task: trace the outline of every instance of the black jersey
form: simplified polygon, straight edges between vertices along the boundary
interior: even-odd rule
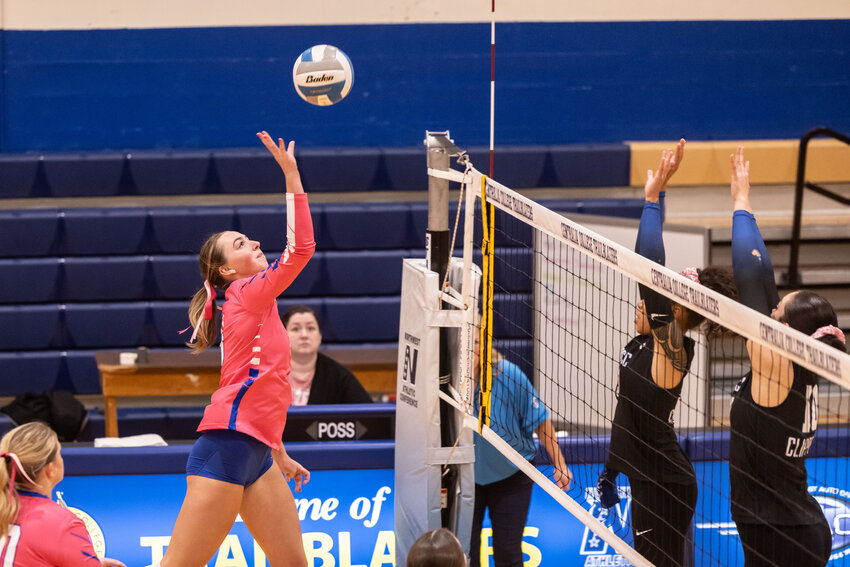
[[[654,343],[653,335],[639,335],[631,340],[622,351],[620,365],[618,403],[613,422],[607,467],[625,473],[630,479],[649,480],[687,484],[695,483],[694,469],[678,442],[672,422],[672,413],[679,399],[684,379],[673,389],[660,388],[653,380],[651,373]],[[687,354],[687,369],[694,357],[694,341],[686,336],[683,343]]]
[[[779,406],[767,408],[755,404],[752,397],[752,372],[748,373],[735,388],[730,416],[731,431],[729,455],[732,517],[736,523],[767,523],[781,525],[809,525],[823,521],[823,514],[817,501],[809,494],[805,461],[817,428],[817,374],[793,364],[793,383],[786,399]]]

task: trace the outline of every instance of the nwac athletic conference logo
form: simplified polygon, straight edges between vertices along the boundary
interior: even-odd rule
[[[821,507],[831,532],[832,538],[832,546],[830,562],[850,556],[850,491],[828,486],[809,486],[809,491]],[[734,522],[719,522],[717,523],[696,523],[696,529],[716,529],[721,536],[738,536],[737,530]]]
[[[837,560],[850,555],[850,491],[839,489],[835,487],[813,486],[809,490],[820,505],[832,532],[832,552],[829,560]]]

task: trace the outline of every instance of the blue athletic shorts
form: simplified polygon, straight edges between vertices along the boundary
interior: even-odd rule
[[[186,468],[187,475],[197,475],[247,487],[260,478],[272,465],[271,449],[263,443],[246,434],[231,430],[210,430],[203,433],[191,449]]]

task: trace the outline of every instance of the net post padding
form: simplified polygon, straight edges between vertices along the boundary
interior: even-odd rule
[[[467,174],[472,184],[485,183],[485,197],[488,203],[594,259],[628,274],[631,278],[736,333],[757,343],[781,353],[785,357],[846,389],[850,389],[850,354],[843,353],[784,324],[694,282],[683,276],[591,231],[551,210],[488,178],[472,168]]]
[[[459,467],[458,505],[451,523],[462,540],[468,540],[468,531],[471,521],[474,490],[472,436],[468,433],[461,436],[456,447],[443,447],[441,442],[439,400],[439,327],[459,327],[462,323],[462,311],[439,309],[441,298],[450,303],[457,303],[453,297],[441,294],[438,283],[438,274],[425,268],[425,260],[405,259],[403,263],[402,284],[402,301],[399,327],[396,426],[396,447],[405,447],[395,451],[395,509],[396,563],[403,566],[410,546],[424,531],[441,528],[441,472],[446,464],[455,464]]]

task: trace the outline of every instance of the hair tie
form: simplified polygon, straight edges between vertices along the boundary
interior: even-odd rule
[[[845,336],[842,330],[835,326],[831,325],[827,325],[819,328],[811,336],[815,339],[819,339],[824,336],[828,335],[832,335],[838,338],[838,339],[842,344],[846,344]]]
[[[204,287],[207,294],[207,298],[202,312],[195,323],[193,333],[189,341],[189,344],[195,342],[201,323],[205,320],[209,321],[212,320],[213,312],[213,302],[217,296],[209,280],[204,280]],[[181,333],[188,329],[184,329]]]
[[[204,284],[207,294],[207,299],[204,306],[204,319],[208,321],[212,320],[213,312],[213,301],[218,297],[209,281],[205,279]]]
[[[695,267],[689,267],[682,270],[681,275],[685,277],[698,284],[700,283],[698,272]]]
[[[16,474],[16,470],[18,467],[24,477],[31,485],[35,486],[36,484],[29,476],[24,469],[18,457],[15,453],[7,452],[0,453],[0,457],[7,458],[12,460],[12,465],[10,474],[9,491],[8,497],[10,505],[13,503],[13,494]]]

